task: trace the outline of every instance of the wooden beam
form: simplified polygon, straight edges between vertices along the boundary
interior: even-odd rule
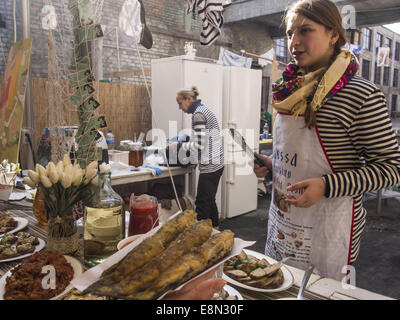
[[[248,51],[245,51],[242,53],[248,56],[255,57],[257,58],[266,60],[271,62],[275,62],[275,61],[280,64],[284,66],[287,66],[287,64],[282,62],[278,60],[275,60],[267,58],[262,56],[247,52]]]

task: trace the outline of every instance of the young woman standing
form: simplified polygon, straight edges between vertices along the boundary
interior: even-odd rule
[[[366,211],[361,204],[364,193],[400,183],[400,151],[392,127],[383,93],[372,83],[358,76],[358,61],[352,53],[341,48],[346,42],[345,31],[342,26],[342,18],[336,6],[330,0],[303,0],[296,3],[287,10],[285,17],[287,39],[292,59],[283,73],[283,77],[273,87],[273,105],[276,115],[273,131],[274,152],[271,158],[260,155],[269,170],[273,172],[273,194],[269,214],[266,254],[279,260],[287,256],[291,257],[287,264],[304,269],[309,264],[314,264],[319,275],[339,280],[343,279],[349,265],[357,259],[360,246],[360,237],[365,225]],[[255,174],[260,177],[265,176],[267,168],[255,165]]]

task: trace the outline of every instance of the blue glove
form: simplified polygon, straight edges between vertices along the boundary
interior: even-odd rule
[[[184,134],[182,135],[175,136],[173,137],[167,138],[167,143],[174,142],[176,141],[180,143],[187,142],[191,139],[190,138],[188,135]]]
[[[161,175],[162,171],[160,168],[151,166],[145,166],[145,168],[151,172],[153,176],[156,176]]]

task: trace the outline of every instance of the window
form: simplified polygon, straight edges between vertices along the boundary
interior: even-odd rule
[[[392,49],[392,40],[389,38],[385,38],[385,46],[390,48],[389,58],[393,57],[392,56],[391,47]]]
[[[381,67],[377,67],[377,64],[375,64],[374,80],[375,84],[381,84]]]
[[[363,28],[363,48],[364,48],[369,51],[371,50],[371,30],[367,28]]]
[[[391,110],[394,111],[398,110],[397,109],[397,97],[399,96],[395,95],[392,95],[392,106]]]
[[[396,42],[395,49],[395,60],[400,61],[400,43],[398,42]]]
[[[384,67],[383,80],[383,85],[385,86],[389,86],[390,70],[390,68],[388,67]]]
[[[289,62],[288,51],[287,42],[286,38],[283,38],[275,40],[276,46],[276,59],[283,62]]]
[[[396,88],[398,87],[398,83],[399,71],[398,69],[394,69],[393,80],[393,87]]]
[[[0,13],[0,28],[6,28],[6,24],[5,19],[2,13]]]
[[[369,61],[365,59],[363,59],[362,66],[362,77],[368,80],[370,79],[370,61]]]
[[[355,45],[359,45],[359,31],[355,29],[353,30],[348,30],[347,33],[347,38],[349,39],[350,43]]]
[[[376,38],[376,52],[378,52],[379,47],[383,47],[383,36],[381,34],[377,33]]]

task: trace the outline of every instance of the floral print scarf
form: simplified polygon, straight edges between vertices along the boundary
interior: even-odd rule
[[[296,115],[303,114],[305,110],[309,96],[317,84],[318,86],[311,103],[315,112],[328,100],[338,93],[350,80],[357,72],[359,68],[359,64],[356,57],[349,51],[343,49],[336,59],[328,69],[322,68],[316,71],[304,74],[300,68],[292,62],[288,64],[283,73],[283,77],[272,85],[273,97],[272,104],[277,111],[293,113]],[[318,84],[317,80],[323,71],[325,73],[321,81]]]

